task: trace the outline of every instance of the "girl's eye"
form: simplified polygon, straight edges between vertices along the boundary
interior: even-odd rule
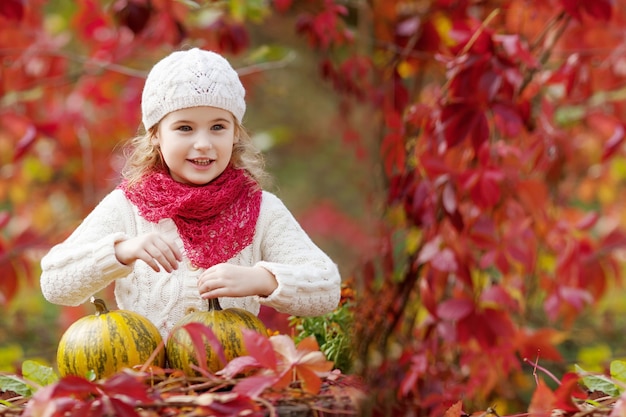
[[[217,131],[225,129],[225,126],[220,124],[216,124],[218,125],[214,125],[210,128],[213,130],[219,130]]]
[[[187,132],[192,130],[190,126],[186,125],[181,125],[183,126],[180,126],[176,129],[184,132]]]

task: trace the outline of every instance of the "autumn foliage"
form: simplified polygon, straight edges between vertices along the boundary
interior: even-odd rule
[[[533,369],[526,360],[554,363],[564,360],[558,346],[575,323],[622,283],[621,253],[626,243],[623,196],[618,192],[626,173],[623,147],[626,116],[623,0],[461,0],[341,2],[332,0],[200,2],[152,0],[57,2],[67,21],[42,1],[4,0],[0,8],[0,96],[0,159],[2,166],[0,228],[0,302],[9,303],[22,277],[35,278],[37,254],[65,233],[115,180],[120,161],[110,155],[118,139],[135,133],[142,79],[151,63],[170,50],[192,42],[238,57],[256,47],[247,25],[270,19],[292,19],[295,31],[318,58],[319,73],[341,100],[336,121],[338,139],[365,161],[375,159],[384,191],[373,198],[380,212],[374,253],[364,253],[351,279],[356,294],[354,334],[355,370],[368,381],[373,415],[443,415],[446,410],[484,410],[495,401],[521,407]],[[537,391],[543,408],[557,407],[558,396],[542,381],[530,386]],[[213,19],[199,13],[203,10],[213,7],[220,11]],[[248,61],[251,72],[263,62]]]

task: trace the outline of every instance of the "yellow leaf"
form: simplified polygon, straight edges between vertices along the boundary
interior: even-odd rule
[[[418,69],[416,64],[404,60],[399,63],[397,67],[398,73],[402,79],[411,78],[416,73]]]
[[[436,28],[437,32],[445,45],[447,46],[451,46],[455,44],[454,40],[451,36],[452,22],[448,16],[441,13],[437,13],[433,19],[433,26]]]
[[[608,362],[612,359],[613,355],[610,347],[605,344],[598,344],[596,345],[581,347],[577,356],[577,364],[589,372],[603,372]]]

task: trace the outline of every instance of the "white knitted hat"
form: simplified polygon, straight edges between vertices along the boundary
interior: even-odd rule
[[[241,124],[246,109],[245,96],[245,90],[237,73],[225,58],[214,52],[194,48],[189,50],[173,52],[154,65],[147,77],[142,94],[142,121],[146,130],[158,123],[162,118],[170,112],[186,108],[201,106],[211,106],[230,111]]]

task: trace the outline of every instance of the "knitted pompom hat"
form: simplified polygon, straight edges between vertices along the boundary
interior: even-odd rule
[[[194,48],[189,50],[173,52],[154,65],[147,77],[142,94],[142,121],[146,130],[158,123],[162,118],[170,112],[186,108],[201,106],[211,106],[230,111],[241,124],[246,109],[245,96],[245,90],[237,73],[226,59],[214,52]]]

